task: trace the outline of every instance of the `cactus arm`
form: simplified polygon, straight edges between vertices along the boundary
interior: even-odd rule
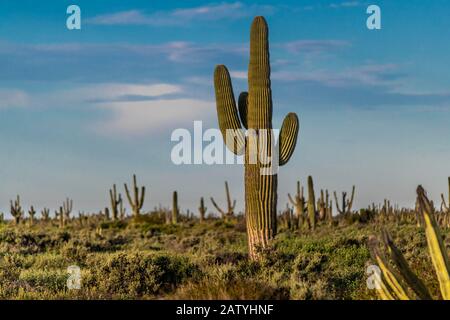
[[[289,160],[294,152],[297,141],[298,134],[299,128],[299,123],[297,115],[294,113],[289,113],[284,119],[280,133],[279,140],[279,165],[282,166],[286,164]]]
[[[245,129],[248,129],[247,119],[248,107],[248,92],[241,92],[238,99],[238,104],[239,114],[242,125]]]
[[[402,275],[404,279],[408,285],[417,295],[421,299],[427,300],[431,300],[432,298],[428,290],[424,284],[414,273],[410,268],[403,255],[399,249],[394,244],[391,237],[387,231],[383,229],[383,241],[387,249],[390,254],[391,258],[398,270],[400,270]]]
[[[144,185],[142,188],[141,186],[141,195],[139,203],[139,209],[142,209],[145,197],[145,193],[146,189]]]
[[[290,194],[288,194],[288,198],[291,203],[291,204],[295,206],[296,204],[296,203],[293,199]]]
[[[132,207],[134,207],[132,198],[131,197],[127,184],[125,182],[124,186],[126,195],[129,202]]]
[[[347,211],[350,212],[351,212],[351,210],[353,203],[355,192],[355,186],[353,186],[352,189],[351,197],[347,207],[348,207]]]
[[[210,199],[214,207],[219,211],[222,216],[225,216],[225,212],[219,207],[212,197]]]
[[[447,212],[448,210],[449,212],[449,208],[446,203],[444,196],[444,194],[441,194],[441,211]]]
[[[334,195],[336,207],[339,213],[341,214],[344,212],[340,209],[339,205],[339,201],[338,200],[336,191],[334,191]]]
[[[245,138],[238,115],[231,81],[229,73],[227,69],[224,65],[218,65],[215,70],[214,75],[214,81],[217,111],[219,126],[224,140],[229,150],[237,155],[241,155],[243,153],[245,144]],[[234,135],[234,137],[229,137],[230,133]]]
[[[434,217],[434,210],[432,205],[426,196],[423,188],[420,185],[417,190],[420,212],[425,224],[425,231],[429,250],[436,273],[439,281],[442,297],[446,300],[450,300],[450,265],[445,246],[442,240],[439,229]]]

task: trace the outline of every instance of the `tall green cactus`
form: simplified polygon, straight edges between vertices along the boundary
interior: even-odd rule
[[[200,200],[200,205],[198,209],[199,209],[200,218],[200,222],[202,222],[204,221],[207,210],[207,206],[206,208],[204,204],[204,199],[202,196]]]
[[[441,201],[442,199],[441,206],[441,211],[446,212],[444,213],[449,213],[450,211],[449,206],[450,208],[450,177],[448,177],[448,202],[446,202],[443,192],[441,195]]]
[[[302,228],[304,223],[305,207],[304,189],[301,185],[300,181],[297,181],[297,190],[296,194],[294,198],[292,198],[291,194],[288,194],[289,201],[290,201],[295,208],[295,211],[297,220],[297,224],[299,228]]]
[[[34,208],[34,206],[31,206],[29,210],[28,211],[29,217],[29,221],[30,225],[33,225],[34,223],[34,219],[36,212]]]
[[[140,216],[140,210],[142,209],[145,197],[145,186],[141,187],[141,191],[139,196],[139,189],[137,185],[136,175],[134,173],[133,178],[133,198],[132,198],[127,185],[125,182],[124,186],[126,193],[126,195],[132,209],[134,218],[136,218]]]
[[[308,193],[307,212],[308,212],[309,222],[310,228],[314,230],[316,225],[316,208],[314,188],[312,176],[308,176]]]
[[[18,194],[17,197],[15,201],[13,202],[11,199],[10,204],[10,210],[11,214],[14,218],[15,224],[18,225],[24,214],[22,207],[20,203],[20,197]]]
[[[122,213],[121,211],[123,209],[120,207],[122,203],[122,197],[120,193],[118,195],[117,192],[116,185],[114,184],[112,189],[109,190],[110,196],[111,208],[113,221],[116,221]]]
[[[174,191],[173,193],[173,197],[172,214],[172,222],[173,224],[177,224],[178,222],[179,209],[178,204],[178,198],[177,191]]]
[[[230,218],[234,216],[234,211],[236,204],[236,199],[232,202],[227,181],[225,181],[225,187],[227,202],[227,211],[223,210],[218,206],[213,197],[210,198],[211,201],[214,207],[220,212],[222,219],[225,219]]]
[[[258,248],[265,248],[269,245],[269,241],[275,236],[277,229],[277,173],[262,174],[262,170],[267,169],[267,163],[261,163],[273,156],[281,166],[287,163],[294,151],[297,139],[298,129],[298,116],[294,113],[288,114],[283,122],[279,139],[278,150],[272,151],[273,142],[272,123],[272,100],[270,76],[268,29],[267,23],[263,17],[256,17],[253,21],[250,34],[250,60],[248,74],[248,92],[243,92],[239,97],[237,109],[229,72],[224,65],[219,65],[215,68],[214,77],[215,92],[219,126],[226,144],[231,151],[238,155],[245,154],[245,209],[248,239],[249,254],[252,259],[258,259]],[[254,161],[256,153],[261,157],[263,161]],[[242,127],[248,130],[246,136],[243,131]],[[229,139],[232,132],[233,138]]]

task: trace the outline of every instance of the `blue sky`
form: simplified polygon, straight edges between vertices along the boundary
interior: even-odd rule
[[[416,184],[422,183],[437,202],[440,193],[446,190],[446,178],[450,173],[450,127],[448,123],[450,107],[450,74],[447,69],[450,46],[447,35],[450,28],[450,6],[445,0],[417,1],[283,1],[230,1],[218,2],[196,1],[26,1],[3,0],[0,4],[0,166],[0,209],[7,212],[9,200],[19,193],[25,205],[56,207],[67,195],[74,199],[75,210],[98,210],[108,205],[108,188],[114,183],[129,182],[133,173],[137,173],[139,182],[148,186],[145,208],[170,204],[172,190],[178,190],[181,208],[196,210],[200,196],[213,196],[224,203],[223,180],[228,180],[239,207],[243,207],[243,169],[238,166],[174,166],[170,160],[170,133],[177,128],[192,129],[194,120],[203,120],[205,128],[217,127],[212,78],[214,65],[225,64],[230,69],[236,94],[246,89],[249,28],[253,16],[264,15],[269,22],[274,106],[274,125],[279,126],[285,114],[294,110],[300,117],[300,137],[293,159],[280,171],[279,208],[283,208],[287,200],[286,193],[294,190],[296,179],[305,181],[308,174],[313,175],[317,188],[327,187],[332,191],[350,190],[353,184],[357,185],[356,207],[365,206],[373,201],[377,203],[387,197],[403,205],[413,205]],[[379,4],[382,14],[382,30],[371,31],[366,28],[366,9],[369,4]],[[70,31],[66,28],[66,9],[71,3],[81,7],[82,29]]]

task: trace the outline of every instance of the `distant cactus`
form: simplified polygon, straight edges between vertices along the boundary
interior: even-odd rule
[[[29,217],[30,226],[31,225],[35,224],[34,223],[34,219],[36,212],[33,206],[32,205],[28,211]]]
[[[450,208],[449,210],[450,204],[450,177],[448,177],[448,202],[446,203],[445,199],[444,194],[441,194],[441,201],[442,199],[441,206],[441,211],[442,211],[446,213],[450,213]]]
[[[63,207],[63,212],[64,218],[63,216],[64,221],[70,221],[70,215],[72,211],[73,207],[73,202],[71,199],[67,198],[66,199],[63,203],[62,209]]]
[[[233,201],[233,204],[232,202],[229,190],[228,184],[225,180],[225,187],[227,202],[227,209],[226,211],[221,209],[217,204],[214,199],[215,198],[210,198],[212,203],[216,209],[220,212],[222,218],[229,218],[233,216],[234,215],[234,211],[236,204],[236,200]]]
[[[47,208],[45,208],[41,210],[41,219],[45,222],[47,222],[50,218],[50,210]]]
[[[392,268],[388,261],[378,248],[378,240],[374,237],[370,237],[369,244],[373,257],[382,271],[382,276],[376,281],[379,286],[378,292],[381,298],[385,300],[389,300],[432,299],[429,291],[424,284],[414,273],[410,268],[401,251],[395,246],[387,232],[384,232],[383,237],[384,242],[391,259],[396,268]],[[435,219],[435,211],[431,201],[429,201],[423,188],[420,185],[417,190],[417,200],[420,217],[423,221],[429,251],[436,273],[440,285],[440,289],[443,299],[450,300],[450,263],[440,231]]]
[[[336,191],[335,190],[334,195],[336,203],[336,207],[339,213],[342,214],[351,213],[354,198],[355,190],[355,186],[353,186],[351,195],[350,200],[348,200],[346,199],[347,195],[347,192],[342,192],[342,207],[339,206],[339,202],[338,200]]]
[[[141,191],[139,193],[139,188],[138,188],[136,179],[136,175],[133,175],[133,198],[132,198],[127,185],[126,182],[124,185],[127,197],[133,212],[133,215],[135,218],[140,216],[140,210],[142,209],[145,197],[145,186],[141,187]]]
[[[122,211],[120,207],[122,203],[122,199],[121,194],[117,194],[116,185],[114,184],[112,189],[109,190],[111,205],[112,218],[114,222],[115,221],[119,219],[119,215],[122,215]]]
[[[13,217],[14,217],[15,224],[18,225],[20,222],[24,214],[23,210],[20,203],[20,197],[18,194],[17,197],[15,201],[13,202],[11,199],[10,204],[10,212]]]
[[[204,198],[202,197],[201,196],[199,210],[200,222],[203,222],[205,219],[206,213],[207,211],[207,207],[204,206]]]
[[[302,186],[301,185],[300,181],[297,181],[297,190],[296,194],[294,198],[289,194],[288,195],[289,200],[294,207],[298,225],[299,228],[303,227],[304,222],[305,210],[306,212],[305,206],[306,202],[304,196],[304,190]]]
[[[314,230],[316,226],[316,216],[315,197],[313,181],[312,176],[308,176],[308,196],[307,209],[309,221],[309,225],[312,230]]]
[[[173,194],[172,214],[172,222],[173,224],[177,224],[178,222],[179,211],[178,202],[178,196],[176,191],[174,191]]]
[[[234,153],[240,155],[245,153],[245,211],[248,238],[249,254],[252,259],[258,259],[258,248],[267,248],[270,240],[277,234],[277,174],[262,174],[262,169],[266,169],[267,165],[254,160],[257,149],[265,162],[272,154],[272,147],[274,140],[272,129],[272,97],[271,93],[268,30],[267,23],[263,17],[256,17],[253,21],[250,34],[250,59],[248,77],[249,91],[242,93],[239,97],[239,112],[236,106],[231,80],[227,68],[223,65],[217,65],[214,74],[214,79],[216,102],[219,125],[226,145]],[[290,112],[283,122],[279,139],[278,152],[274,152],[273,156],[279,155],[279,165],[285,165],[292,155],[296,144],[298,131],[298,119],[296,114]],[[242,127],[248,130],[248,135],[244,134]],[[236,136],[230,139],[230,133]],[[255,149],[255,144],[260,146]],[[271,165],[275,165],[272,161]]]
[[[59,226],[60,228],[64,228],[65,226],[65,220],[66,222],[63,206],[60,206],[59,208],[59,212],[57,209],[55,212],[55,216],[58,220],[59,222]]]

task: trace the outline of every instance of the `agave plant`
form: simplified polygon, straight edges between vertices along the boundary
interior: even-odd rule
[[[390,264],[388,260],[379,249],[377,240],[374,236],[369,239],[369,244],[373,258],[377,263],[381,271],[381,276],[378,280],[379,288],[377,291],[381,298],[385,300],[392,300],[433,299],[430,293],[425,285],[410,268],[406,260],[401,252],[395,245],[387,232],[383,230],[383,241],[394,267]],[[440,231],[434,216],[434,207],[427,197],[424,189],[420,185],[417,189],[417,200],[419,217],[424,225],[428,248],[440,287],[440,291],[443,299],[450,300],[450,269],[449,258],[441,236]]]

